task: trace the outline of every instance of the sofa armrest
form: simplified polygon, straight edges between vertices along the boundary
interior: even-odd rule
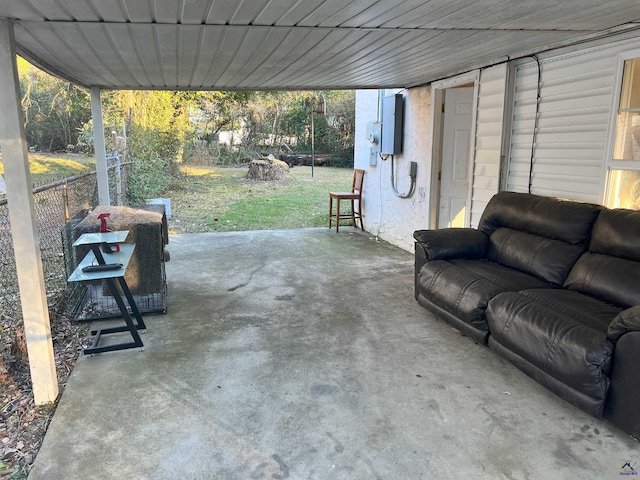
[[[617,342],[621,336],[628,332],[635,331],[640,331],[640,305],[635,306],[627,309],[618,314],[611,322],[608,327],[607,334],[608,339],[614,342]]]
[[[607,419],[627,433],[640,440],[640,410],[638,406],[638,398],[640,398],[640,382],[638,382],[638,371],[640,367],[640,331],[631,331],[621,336],[615,347],[610,377],[610,383],[604,415]]]
[[[421,243],[416,242],[415,245],[414,268],[414,296],[417,301],[419,293],[418,286],[418,276],[423,265],[427,263],[428,261],[427,255]]]
[[[485,258],[488,246],[488,241],[489,237],[485,234],[475,229],[467,228],[446,228],[448,229],[428,230],[419,230],[414,233],[414,238],[424,251],[426,255],[427,260],[442,260],[460,258],[465,258],[474,259]]]

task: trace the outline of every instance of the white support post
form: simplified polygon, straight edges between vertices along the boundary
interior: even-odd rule
[[[101,99],[101,90],[97,87],[91,87],[90,91],[91,99],[91,105],[94,133],[94,141],[98,191],[98,200],[100,205],[106,206],[110,206],[108,175],[106,156],[106,149],[104,137],[104,130]]]
[[[7,194],[16,264],[35,404],[41,405],[54,402],[58,395],[58,388],[42,262],[35,216],[31,179],[24,128],[24,115],[22,108],[16,60],[16,52],[13,23],[3,18],[0,22],[0,83],[3,87],[0,91],[0,143],[6,178]]]

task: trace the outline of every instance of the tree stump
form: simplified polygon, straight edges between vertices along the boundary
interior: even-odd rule
[[[280,160],[268,158],[257,160],[251,161],[247,175],[247,179],[267,181],[272,180],[284,180],[289,173],[289,168],[288,164]]]

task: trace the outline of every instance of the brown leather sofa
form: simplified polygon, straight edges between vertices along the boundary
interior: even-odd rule
[[[567,401],[595,416],[605,416],[627,433],[640,438],[640,273],[640,211],[610,210],[601,206],[511,192],[500,192],[490,201],[476,229],[448,229],[415,231],[415,296],[419,303],[479,343],[486,344],[533,378]]]

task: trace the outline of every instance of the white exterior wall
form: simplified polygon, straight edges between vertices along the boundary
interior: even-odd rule
[[[610,148],[612,109],[617,108],[614,97],[619,79],[617,69],[619,53],[640,49],[640,38],[625,35],[607,41],[601,40],[580,46],[552,51],[539,55],[542,65],[542,87],[537,141],[534,158],[533,193],[599,203],[603,203],[607,162]],[[355,166],[366,169],[363,206],[365,230],[408,251],[413,251],[413,231],[429,226],[428,220],[432,164],[432,92],[429,86],[404,90],[405,105],[404,154],[396,156],[398,189],[402,194],[409,189],[408,169],[410,160],[418,163],[417,189],[412,199],[400,199],[395,196],[390,185],[390,161],[378,161],[378,166],[369,166],[369,150],[371,145],[365,138],[367,122],[378,120],[378,91],[358,91],[356,98],[356,123]],[[471,203],[470,226],[475,227],[489,199],[502,188],[526,193],[528,186],[528,176],[536,98],[537,70],[533,61],[524,60],[515,64],[515,90],[511,99],[508,65],[504,64],[481,70],[479,78]]]
[[[365,137],[367,123],[378,120],[380,95],[376,90],[358,91],[356,97],[356,121],[355,166],[366,170],[363,197],[364,226],[367,231],[391,243],[409,251],[413,251],[413,231],[428,228],[431,190],[433,127],[431,87],[420,87],[404,91],[405,105],[403,154],[395,156],[397,189],[402,194],[410,189],[408,170],[411,160],[418,163],[415,193],[410,199],[402,199],[395,196],[391,184],[391,161],[378,160],[378,166],[369,166],[369,153],[371,146]],[[499,189],[507,70],[505,64],[482,71],[480,78],[478,112],[476,119],[476,136],[474,140],[473,184],[471,199],[471,225],[476,226],[487,202]]]
[[[489,200],[500,190],[501,158],[503,154],[504,117],[508,70],[507,63],[483,70],[480,75],[479,81],[477,113],[476,118],[476,133],[473,168],[470,225],[475,228],[478,224],[481,216]]]
[[[407,199],[398,198],[394,193],[391,184],[391,160],[382,161],[379,157],[376,166],[369,166],[369,153],[371,145],[366,138],[367,122],[378,121],[379,103],[379,92],[375,90],[361,90],[356,93],[356,118],[355,167],[365,169],[363,193],[363,213],[365,230],[399,247],[412,252],[414,248],[413,234],[415,230],[426,228],[427,222],[429,190],[431,169],[431,99],[429,87],[422,87],[403,91],[405,103],[404,124],[403,153],[395,156],[397,190],[401,193],[407,193],[410,188],[409,165],[412,160],[418,163],[416,190],[412,197]]]
[[[542,76],[541,97],[536,144],[534,150],[532,193],[547,196],[554,196],[589,202],[602,203],[604,199],[606,163],[609,154],[610,122],[612,109],[615,105],[617,54],[640,48],[640,39],[633,39],[584,48],[566,53],[552,52],[540,56]],[[537,79],[537,68],[535,62],[528,62],[517,67],[515,98],[507,190],[528,192],[531,149],[534,128]]]

